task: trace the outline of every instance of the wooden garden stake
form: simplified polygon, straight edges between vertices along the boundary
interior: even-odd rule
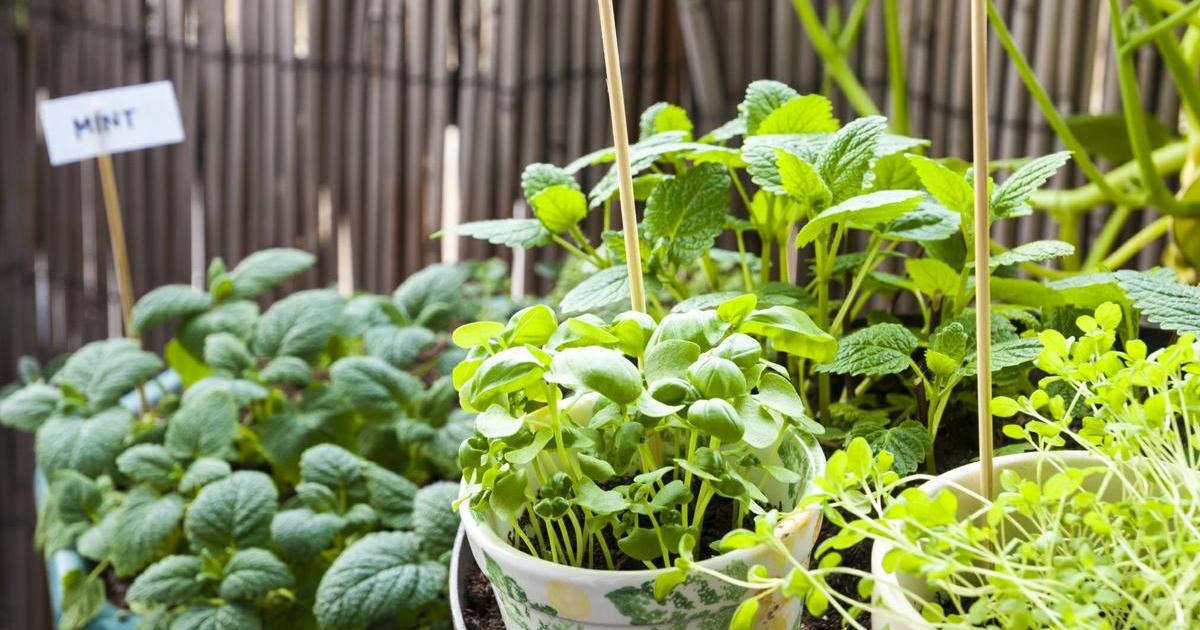
[[[101,153],[96,158],[109,230],[110,242],[116,273],[125,331],[127,336],[134,339],[140,338],[132,323],[132,311],[134,303],[134,294],[118,192],[111,157],[108,153]]]
[[[615,19],[611,0],[597,0],[599,9],[601,31],[603,46],[618,179],[621,216],[624,238],[632,309],[639,312],[646,312],[646,301],[642,276],[636,212],[629,154],[629,146]]]
[[[991,362],[991,333],[990,268],[989,242],[990,238],[990,215],[988,189],[988,116],[986,12],[986,0],[971,0],[972,121],[974,185],[974,237],[978,415],[980,471],[980,493],[990,500],[993,496],[993,428],[990,407],[992,385]]]

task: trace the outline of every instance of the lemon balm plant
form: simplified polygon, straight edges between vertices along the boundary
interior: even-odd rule
[[[536,306],[518,312],[507,322],[477,322],[456,329],[453,340],[470,351],[454,373],[463,407],[476,413],[475,434],[463,443],[458,456],[465,475],[461,509],[475,558],[493,583],[506,623],[512,628],[680,624],[701,619],[729,619],[742,597],[742,589],[724,587],[707,576],[686,581],[669,601],[654,598],[679,563],[698,561],[732,573],[756,562],[763,549],[731,557],[715,555],[709,544],[759,514],[797,504],[824,463],[813,437],[823,431],[808,415],[783,366],[771,362],[753,333],[776,339],[790,332],[779,326],[778,311],[758,308],[754,295],[742,295],[715,309],[669,314],[658,323],[648,315],[628,311],[606,321],[593,315],[558,321],[549,307]],[[816,513],[798,513],[780,529],[795,554],[806,555],[816,534]],[[782,609],[777,613],[786,620],[797,611]]]

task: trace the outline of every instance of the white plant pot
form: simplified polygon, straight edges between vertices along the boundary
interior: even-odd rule
[[[710,576],[693,574],[661,602],[653,598],[653,581],[663,570],[614,571],[573,568],[533,557],[509,544],[509,527],[496,525],[464,503],[460,508],[463,526],[475,560],[492,583],[506,627],[510,630],[596,630],[618,628],[724,630],[747,592]],[[814,508],[779,523],[776,533],[797,560],[808,562],[820,528],[820,511]],[[699,563],[742,580],[749,567],[760,563],[776,574],[787,569],[785,560],[763,546],[731,552]],[[783,630],[793,628],[801,610],[799,601],[765,600],[760,608],[756,628]],[[825,457],[815,442],[809,449],[809,480],[824,473]],[[786,501],[790,488],[778,484],[762,490],[773,501]]]
[[[904,594],[905,590],[927,597],[931,592],[920,577],[905,573],[888,573],[883,568],[883,560],[893,547],[889,542],[875,542],[872,549],[871,565],[875,586],[872,600],[878,611],[872,616],[872,629],[909,630],[931,628],[930,624],[924,621],[919,612]],[[999,475],[1004,470],[1013,470],[1023,478],[1040,482],[1061,469],[1086,467],[1099,464],[1100,460],[1083,451],[1056,451],[1049,457],[1039,453],[1024,453],[995,457],[993,471],[993,487],[999,488]],[[959,487],[979,493],[979,463],[975,462],[948,471],[921,485],[920,489],[931,496],[947,488],[958,495],[958,518],[963,519],[981,507],[979,500],[973,496],[964,494]]]

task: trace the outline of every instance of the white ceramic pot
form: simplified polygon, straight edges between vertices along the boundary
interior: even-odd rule
[[[653,581],[663,570],[614,571],[574,568],[535,558],[509,544],[507,527],[499,527],[464,504],[460,509],[464,529],[475,559],[493,585],[508,630],[596,630],[616,628],[634,628],[664,630],[725,630],[733,613],[747,592],[713,577],[693,574],[661,602],[653,598]],[[820,511],[815,509],[796,515],[780,523],[776,531],[795,557],[805,563],[810,556],[820,529]],[[742,579],[750,566],[761,563],[774,573],[786,571],[786,561],[762,546],[728,553],[699,563],[704,566]],[[755,628],[785,630],[792,628],[800,612],[800,602],[763,601]],[[825,457],[815,442],[810,446],[808,480],[824,473]],[[797,500],[797,489],[780,485],[763,488],[769,499],[783,503]]]
[[[919,578],[910,574],[885,572],[883,568],[883,559],[892,548],[891,543],[875,542],[872,549],[871,567],[875,585],[872,603],[882,611],[872,615],[872,629],[911,630],[929,628],[930,624],[924,621],[916,608],[904,594],[903,588],[924,597],[931,595],[927,585]],[[1085,467],[1099,464],[1100,460],[1083,451],[1057,451],[1050,458],[1038,453],[1023,453],[998,457],[994,460],[993,475],[993,487],[1000,488],[999,475],[1004,470],[1013,470],[1023,478],[1040,482],[1046,477],[1062,469]],[[948,487],[958,495],[958,518],[964,518],[982,506],[976,497],[962,493],[956,488],[965,488],[979,493],[979,463],[975,462],[951,470],[921,485],[920,489],[932,496]]]

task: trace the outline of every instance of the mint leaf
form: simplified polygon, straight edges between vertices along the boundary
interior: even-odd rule
[[[346,523],[344,519],[336,514],[315,512],[307,508],[282,511],[276,514],[271,525],[271,536],[273,540],[288,561],[302,563],[307,562],[331,545]]]
[[[879,376],[900,373],[909,367],[911,356],[917,346],[918,340],[908,329],[901,325],[890,323],[881,323],[857,331],[841,339],[836,356],[832,362],[815,366],[817,371],[842,374]]]
[[[790,134],[829,133],[838,131],[839,121],[832,115],[832,103],[823,96],[815,94],[795,96],[766,115],[758,125],[756,130],[756,134]]]
[[[83,630],[88,624],[101,610],[105,601],[105,586],[98,576],[92,576],[79,569],[72,569],[62,576],[62,613],[56,626],[62,630]]]
[[[659,133],[670,132],[685,132],[687,138],[691,136],[694,127],[686,111],[681,107],[665,102],[658,102],[645,109],[639,119],[639,141]]]
[[[1115,273],[1116,279],[1122,289],[1126,292],[1136,308],[1150,321],[1158,324],[1163,328],[1180,332],[1193,332],[1200,331],[1200,289],[1180,283],[1174,279],[1173,274],[1168,278],[1163,274],[1159,274],[1122,270]]]
[[[996,187],[991,199],[991,212],[993,217],[999,219],[1027,215],[1032,211],[1027,203],[1029,197],[1058,171],[1057,170],[1070,159],[1070,152],[1063,151],[1032,159],[1013,172],[1003,183]]]
[[[828,207],[832,200],[832,194],[821,178],[816,169],[805,160],[783,149],[776,149],[776,163],[778,170],[781,187],[786,194],[812,211],[819,212]]]
[[[201,559],[197,556],[185,555],[173,555],[162,559],[151,565],[135,579],[126,594],[126,598],[129,602],[145,605],[157,604],[174,605],[185,602],[201,593],[204,587],[198,576],[203,570]]]
[[[808,221],[797,234],[796,247],[802,247],[813,241],[824,231],[836,224],[845,222],[855,226],[870,229],[893,220],[916,208],[924,195],[917,191],[894,191],[888,190],[869,193],[849,198],[822,212]]]
[[[127,577],[139,573],[141,569],[168,550],[168,543],[177,536],[179,523],[184,511],[184,500],[178,495],[172,493],[161,495],[149,488],[139,487],[129,493],[117,513],[113,525],[110,556],[116,574],[120,577]]]
[[[25,386],[0,401],[0,424],[26,431],[34,431],[54,412],[62,398],[62,393],[59,388],[36,382]]]
[[[273,304],[258,322],[253,343],[254,350],[258,355],[271,357],[286,355],[309,359],[325,348],[334,331],[345,300],[335,291],[325,289],[296,292]]]
[[[311,253],[289,248],[269,248],[252,253],[245,258],[230,272],[228,277],[234,285],[230,295],[233,299],[244,299],[255,298],[284,280],[305,271],[315,264],[316,258]]]
[[[184,528],[193,549],[218,554],[230,549],[240,549],[266,545],[270,537],[270,524],[275,515],[278,493],[270,477],[258,471],[237,471],[228,476],[203,487],[188,510]]]
[[[1106,301],[1124,305],[1131,305],[1130,299],[1117,281],[1117,277],[1114,273],[1106,272],[1101,273],[1081,274],[1050,282],[1046,285],[1060,294],[1066,303],[1082,308],[1093,309]]]
[[[189,607],[173,621],[170,630],[260,630],[262,626],[261,618],[254,608],[243,604],[226,604],[215,606],[206,604]]]
[[[573,176],[565,170],[554,165],[545,163],[532,163],[524,167],[521,176],[521,185],[524,197],[528,201],[544,190],[553,186],[564,186],[580,191],[579,185]]]
[[[834,203],[839,203],[860,193],[863,189],[865,177],[873,165],[876,158],[876,151],[886,127],[886,119],[879,116],[871,116],[857,119],[847,124],[834,135],[822,154],[819,166],[822,177],[832,193]]]
[[[208,310],[213,304],[212,296],[189,285],[177,284],[168,284],[149,291],[137,301],[132,312],[132,325],[135,330],[142,331],[158,325],[169,320],[191,316]]]
[[[716,237],[723,229],[725,217],[729,214],[731,181],[725,168],[716,164],[700,164],[680,175],[665,181],[656,188],[647,202],[643,223],[648,239],[666,241],[668,254],[673,263],[682,266],[692,263],[713,246]]]
[[[554,185],[544,189],[531,198],[529,202],[535,215],[548,231],[554,234],[564,233],[575,227],[587,215],[588,209],[587,198],[576,188],[563,185]]]
[[[1010,339],[993,343],[991,360],[992,372],[1034,361],[1042,350],[1041,342],[1035,337]],[[976,374],[978,368],[976,353],[973,349],[967,355],[967,363],[955,373],[958,377],[967,377]]]
[[[961,215],[939,204],[924,198],[918,205],[916,209],[901,216],[888,223],[882,230],[885,236],[892,240],[922,241],[940,241],[959,234],[961,226]]]
[[[334,562],[322,578],[317,591],[314,612],[318,622],[324,627],[364,626],[417,609],[443,597],[448,577],[447,570],[441,563],[420,559],[420,539],[414,534],[402,532],[371,533],[349,546]]]
[[[622,265],[603,269],[588,276],[565,295],[559,304],[559,308],[564,315],[574,315],[607,308],[629,299],[630,292],[626,267]]]
[[[540,220],[528,218],[509,218],[505,219],[486,220],[465,223],[458,225],[455,229],[455,234],[459,236],[468,236],[494,244],[512,247],[522,247],[529,248],[543,246],[550,242],[552,236]]]
[[[904,189],[916,190],[921,188],[920,179],[914,167],[908,160],[908,154],[902,153],[893,153],[880,157],[871,170],[871,190]]]
[[[991,257],[990,262],[992,268],[1026,262],[1039,262],[1073,254],[1075,250],[1074,246],[1066,242],[1055,240],[1041,240],[1023,244]]]
[[[122,447],[132,421],[132,415],[122,407],[112,407],[87,419],[74,416],[53,416],[38,429],[35,438],[35,450],[38,466],[48,475],[62,469],[75,470],[90,477],[95,477],[110,469]]]
[[[935,258],[910,258],[905,260],[905,268],[910,278],[922,293],[932,297],[939,295],[956,295],[960,278],[959,273],[945,263]]]
[[[865,439],[875,454],[886,450],[894,456],[893,470],[898,474],[905,475],[915,472],[926,457],[930,444],[929,433],[921,423],[914,420],[907,420],[895,426],[889,427],[884,420],[867,419],[856,422],[845,436],[844,444],[848,445],[853,440],[860,437]]]
[[[172,455],[181,459],[193,459],[201,457],[225,457],[232,447],[237,432],[238,409],[232,396],[226,390],[213,388],[186,399],[178,411],[168,419],[164,443]]]
[[[224,570],[224,576],[220,584],[219,593],[221,598],[228,601],[252,601],[264,596],[272,590],[290,587],[294,581],[288,566],[268,550],[253,548],[237,551],[227,563]]]
[[[177,472],[177,464],[167,449],[157,444],[139,444],[130,448],[117,457],[116,461],[118,469],[124,474],[136,482],[149,484],[161,490],[172,486]]]
[[[758,133],[758,128],[762,121],[775,110],[799,95],[793,88],[777,81],[767,80],[759,80],[750,83],[747,87],[743,101],[739,104],[738,109],[739,118],[745,122],[746,135],[753,135]]]
[[[630,162],[631,176],[636,177],[649,168],[660,158],[667,154],[697,150],[704,151],[711,150],[713,146],[692,142],[684,141],[685,136],[684,132],[662,132],[630,146]],[[589,192],[589,206],[596,207],[618,194],[618,185],[616,165],[614,164]],[[608,160],[612,160],[612,148],[605,150]],[[578,164],[583,158],[572,164]],[[569,164],[568,171],[573,166]]]
[[[422,548],[428,557],[437,557],[449,551],[453,546],[459,525],[458,513],[454,511],[452,504],[458,494],[459,486],[457,482],[443,481],[424,486],[418,490],[413,501],[413,532],[420,536]]]
[[[940,203],[948,209],[962,215],[970,215],[973,211],[973,188],[966,178],[940,163],[926,157],[917,155],[907,155],[907,159],[915,169],[920,181],[927,191]]]

